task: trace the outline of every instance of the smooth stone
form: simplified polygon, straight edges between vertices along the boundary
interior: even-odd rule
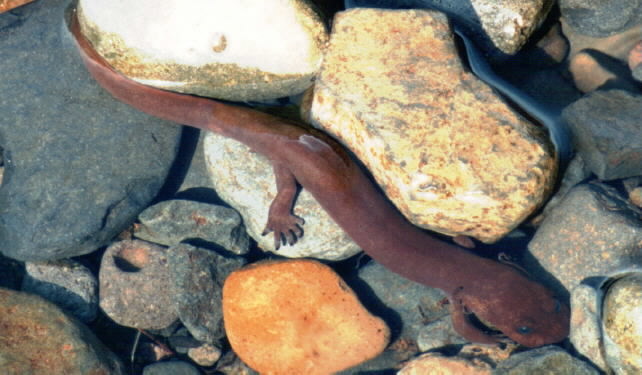
[[[261,236],[266,224],[270,205],[276,194],[276,184],[272,166],[267,158],[250,150],[248,146],[229,138],[210,132],[204,138],[204,150],[209,172],[216,191],[223,200],[240,212],[249,234],[264,251],[275,252],[282,256],[294,258],[309,257],[330,260],[343,260],[362,251],[331,218],[312,196],[304,189],[300,191],[293,212],[306,221],[303,227],[305,235],[292,246],[283,246],[277,251],[275,250],[273,234]]]
[[[642,253],[639,245],[642,241],[642,211],[631,204],[613,188],[601,183],[590,183],[577,186],[570,191],[558,206],[551,209],[528,245],[532,258],[525,259],[525,267],[530,270],[542,267],[562,284],[556,288],[558,293],[564,294],[573,289],[587,278],[609,274],[615,270],[639,262],[642,257]]]
[[[38,1],[0,15],[0,59],[3,67],[0,73],[0,91],[3,95],[0,101],[0,148],[4,153],[5,174],[0,196],[0,252],[19,260],[39,261],[60,259],[89,253],[104,245],[134,221],[137,214],[156,196],[164,182],[175,157],[180,140],[181,128],[151,117],[115,100],[94,82],[85,69],[63,20],[63,11],[70,1],[64,0]]]
[[[438,353],[426,353],[404,364],[396,375],[430,375],[453,374],[480,375],[490,375],[492,372],[492,366],[482,361],[472,361],[468,359],[457,357],[448,357]]]
[[[494,54],[514,54],[526,43],[531,35],[539,26],[547,15],[553,3],[549,0],[501,0],[497,1],[483,0],[345,0],[346,8],[358,7],[391,8],[391,9],[404,8],[433,9],[444,12],[469,29],[470,35],[480,47]]]
[[[559,0],[559,6],[562,17],[577,30],[586,35],[594,37],[606,37],[622,31],[626,29],[642,22],[642,4],[637,0],[594,0],[590,1],[580,0]]]
[[[249,250],[249,239],[240,216],[235,210],[221,206],[193,201],[179,200],[168,200],[156,204],[141,212],[138,218],[140,222],[134,233],[136,237],[144,240],[168,246],[177,245],[183,241],[196,239],[217,245],[235,254],[246,254]]]
[[[191,364],[187,362],[181,361],[169,361],[167,362],[160,362],[145,366],[143,370],[142,375],[200,375],[201,373],[196,367]]]
[[[584,93],[588,93],[596,90],[619,89],[634,92],[638,91],[636,82],[630,79],[630,72],[620,61],[607,55],[591,50],[586,50],[577,54],[570,60],[569,67],[569,71],[577,88]]]
[[[548,374],[598,375],[600,372],[581,360],[574,357],[564,350],[556,346],[547,346],[515,354],[505,361],[501,362],[493,371],[493,375],[515,375]]]
[[[593,92],[565,108],[562,115],[565,121],[569,124],[576,150],[582,157],[593,172],[602,180],[610,180],[642,175],[642,143],[638,140],[642,139],[642,129],[639,122],[642,117],[642,95],[637,95],[621,90],[610,90]]]
[[[113,243],[105,252],[102,258],[99,275],[100,307],[110,318],[120,325],[143,329],[164,329],[179,319],[173,303],[175,299],[175,290],[171,280],[166,248],[140,240],[126,240]]]
[[[203,0],[186,2],[178,0],[139,0],[135,1],[113,0],[107,6],[101,0],[80,0],[79,11],[80,27],[98,51],[108,62],[125,75],[142,83],[169,90],[236,101],[263,100],[287,96],[302,92],[311,85],[322,61],[324,45],[327,40],[327,31],[324,22],[307,1],[299,0],[292,1],[232,2]]]
[[[187,328],[194,338],[205,343],[213,343],[224,337],[222,304],[222,285],[229,274],[242,266],[246,261],[240,258],[225,257],[213,251],[195,247],[187,244],[180,244],[169,249],[167,257],[171,279],[175,289],[174,303],[180,320]]]
[[[607,289],[604,296],[602,318],[602,324],[604,335],[604,345],[606,360],[612,370],[617,374],[637,374],[642,373],[642,272],[638,271],[621,277],[615,280]]]
[[[449,318],[448,305],[444,303],[447,296],[443,291],[408,280],[401,276],[388,270],[378,263],[372,261],[359,270],[357,277],[368,285],[369,293],[363,292],[359,295],[370,296],[365,301],[373,305],[377,302],[393,309],[400,321],[394,323],[390,323],[391,329],[397,339],[405,341],[412,347],[417,347],[419,351],[423,352],[443,346],[462,344],[468,342],[455,332]],[[369,302],[373,298],[377,298],[373,302]]]
[[[583,51],[590,50],[599,52],[626,63],[631,50],[642,38],[642,27],[636,25],[610,36],[604,37],[594,37],[583,34],[574,29],[563,17],[560,22],[564,36],[569,40],[570,47],[569,56],[571,57]]]
[[[629,67],[632,72],[632,76],[638,81],[642,81],[642,39],[630,50],[627,62]]]
[[[461,64],[447,18],[443,14],[431,11],[405,10],[354,9],[337,14],[321,74],[315,85],[309,117],[314,125],[330,133],[349,147],[371,172],[388,197],[413,224],[449,235],[465,235],[489,243],[495,242],[509,232],[541,205],[551,192],[557,171],[557,166],[549,140],[540,128],[532,124],[510,107],[490,88],[467,71]]]
[[[66,314],[55,305],[36,295],[0,288],[0,355],[0,373],[7,375],[91,374],[105,374],[116,375],[125,374],[126,370],[118,358],[105,347],[86,326]]]
[[[389,340],[389,330],[383,320],[370,314],[361,304],[354,293],[332,269],[318,262],[309,260],[287,260],[255,263],[231,274],[226,280],[223,290],[223,306],[225,327],[231,347],[244,362],[260,373],[289,374],[330,374],[356,365],[376,356],[384,350]]]
[[[88,268],[75,261],[67,259],[68,260],[53,261],[38,263],[26,262],[26,273],[22,285],[22,291],[29,292],[40,296],[59,306],[66,312],[84,322],[92,322],[96,316],[98,305],[98,283],[97,279]]]
[[[221,358],[222,354],[222,350],[218,347],[214,345],[210,344],[202,344],[201,346],[194,348],[190,348],[187,353],[190,359],[200,366],[206,367],[210,367],[214,365]]]
[[[580,284],[571,291],[571,318],[569,338],[575,349],[597,367],[605,372],[608,368],[604,355],[604,351],[602,343],[601,316],[601,293],[595,286]]]

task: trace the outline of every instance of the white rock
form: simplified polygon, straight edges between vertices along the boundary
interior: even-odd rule
[[[322,58],[322,49],[327,39],[327,31],[321,19],[304,0],[193,0],[189,1],[171,0],[80,0],[79,15],[83,32],[92,42],[99,53],[120,71],[142,83],[183,92],[232,100],[260,100],[297,94],[308,87],[320,66]]]
[[[300,190],[294,209],[295,214],[305,220],[303,237],[293,246],[283,246],[276,252],[273,243],[273,234],[261,236],[266,224],[269,207],[276,194],[275,178],[271,164],[264,156],[253,152],[248,147],[241,143],[214,133],[208,133],[204,139],[204,150],[207,167],[216,191],[221,198],[240,213],[250,236],[254,238],[263,250],[275,252],[285,257],[310,257],[329,260],[343,260],[357,253],[361,250],[328,215],[306,190]]]

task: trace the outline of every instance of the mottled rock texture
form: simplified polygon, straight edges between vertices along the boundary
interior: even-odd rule
[[[58,307],[38,296],[0,288],[0,372],[5,375],[102,374],[119,375],[125,373],[125,369],[116,356],[103,345],[86,326],[62,312]]]
[[[313,124],[331,133],[348,146],[372,173],[387,195],[410,221],[425,228],[451,235],[461,234],[477,238],[485,242],[493,242],[502,237],[540,206],[551,190],[556,174],[556,162],[547,138],[540,128],[531,124],[499,98],[494,92],[462,67],[446,16],[433,11],[355,9],[336,15],[330,43],[321,74],[315,86],[310,115]]]
[[[180,139],[181,128],[151,117],[115,100],[96,83],[85,69],[63,20],[64,9],[70,2],[66,0],[50,0],[32,3],[0,15],[0,98],[0,147],[3,151],[5,171],[0,197],[0,252],[15,259],[37,261],[58,259],[86,254],[104,245],[134,221],[136,216],[158,193],[174,160]]]

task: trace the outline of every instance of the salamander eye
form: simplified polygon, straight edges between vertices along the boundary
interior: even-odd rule
[[[530,327],[526,326],[521,326],[517,328],[518,333],[525,335],[529,334],[533,331],[532,330]]]
[[[560,301],[556,299],[555,302],[554,311],[555,313],[559,313],[561,311],[562,307],[561,308],[561,303]]]

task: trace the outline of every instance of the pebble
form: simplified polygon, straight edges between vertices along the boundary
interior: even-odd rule
[[[637,88],[635,82],[629,79],[629,71],[620,61],[609,56],[593,50],[586,50],[577,54],[570,60],[569,69],[577,88],[584,93],[588,93],[597,90],[620,89],[636,92]]]
[[[190,348],[187,353],[190,358],[191,359],[200,366],[206,367],[210,367],[214,365],[222,356],[222,352],[220,348],[214,345],[210,344],[204,344],[200,346],[195,348]]]
[[[46,261],[87,254],[106,244],[133,221],[137,213],[149,204],[159,191],[175,158],[181,129],[166,122],[153,118],[116,101],[93,81],[85,69],[68,32],[62,23],[64,10],[69,0],[51,0],[35,2],[0,15],[0,57],[3,67],[0,71],[0,114],[0,137],[4,158],[5,174],[0,196],[0,251],[6,256],[25,261]]]
[[[448,357],[438,353],[428,353],[422,355],[417,358],[410,361],[404,365],[397,375],[431,375],[454,374],[479,375],[490,375],[492,372],[492,367],[487,363],[480,361],[475,362],[459,357]]]
[[[553,187],[557,166],[547,136],[512,109],[489,87],[464,70],[456,50],[448,21],[441,13],[417,10],[397,11],[370,9],[354,9],[337,15],[321,74],[315,85],[310,114],[310,119],[314,125],[330,133],[348,146],[365,165],[391,200],[412,223],[421,227],[449,235],[466,235],[488,243],[496,241],[508,233],[544,202]]]
[[[632,72],[633,77],[638,81],[642,81],[642,40],[633,47],[629,53],[628,60],[628,65]]]
[[[635,374],[642,373],[642,271],[630,273],[615,279],[606,290],[603,301],[602,324],[606,361],[615,374]]]
[[[505,361],[501,362],[493,371],[493,375],[520,375],[543,374],[562,374],[585,375],[599,375],[600,372],[584,362],[572,356],[567,352],[556,346],[547,346],[515,354]]]
[[[182,361],[168,361],[166,362],[162,362],[156,363],[146,366],[143,370],[142,375],[200,375],[201,373],[197,368],[189,363]]]
[[[174,308],[175,292],[170,275],[168,261],[167,249],[154,244],[139,240],[128,240],[113,243],[104,253],[100,267],[99,280],[100,307],[110,318],[120,325],[144,329],[162,329],[168,327],[178,319],[177,313]]]
[[[640,186],[633,189],[629,192],[629,199],[633,204],[642,209],[642,186]]]
[[[225,327],[231,347],[245,363],[260,373],[291,374],[330,374],[356,365],[381,353],[389,341],[389,329],[381,319],[370,314],[361,304],[354,293],[332,269],[318,262],[309,260],[289,260],[255,263],[230,275],[225,283],[223,291],[223,307]]]
[[[208,0],[185,2],[178,0],[163,0],[115,1],[107,6],[100,0],[80,0],[79,19],[83,31],[109,63],[127,76],[149,85],[181,92],[236,101],[263,100],[287,96],[302,92],[311,85],[323,59],[323,49],[327,39],[327,30],[323,21],[306,0],[286,1],[272,0],[249,4],[212,2]]]
[[[235,254],[241,255],[249,252],[249,238],[247,234],[240,215],[234,210],[226,207],[186,200],[170,200],[161,202],[149,207],[139,214],[138,218],[140,225],[136,226],[134,234],[137,238],[168,246],[174,246],[186,240],[195,239],[217,245]]]
[[[642,137],[642,129],[639,122],[642,117],[642,95],[636,95],[626,91],[618,90],[593,92],[565,108],[562,115],[565,121],[569,124],[577,153],[580,154],[591,170],[602,180],[610,180],[642,175],[642,145],[639,141]]]
[[[573,27],[583,34],[594,37],[606,37],[615,34],[633,26],[642,23],[642,4],[637,0],[599,0],[595,1],[575,0],[559,0],[559,6],[562,17]]]
[[[96,316],[98,305],[98,281],[89,269],[76,261],[67,259],[65,260],[44,262],[38,263],[26,262],[26,273],[22,285],[22,291],[36,294],[59,306],[66,312],[84,322],[92,322]]]
[[[58,307],[40,297],[26,293],[0,288],[0,355],[0,372],[5,375],[102,374],[118,375],[126,373],[122,363],[94,335],[86,326],[67,315]]]
[[[246,261],[241,258],[225,257],[213,251],[185,244],[181,244],[168,249],[167,258],[171,279],[175,290],[174,303],[180,320],[187,328],[194,338],[205,343],[213,343],[223,338],[225,334],[223,330],[223,313],[221,308],[222,298],[222,285],[229,274],[243,265]]]
[[[276,195],[276,184],[273,169],[267,158],[251,151],[249,147],[232,139],[213,133],[208,133],[204,140],[204,151],[209,172],[216,191],[223,200],[240,212],[249,234],[257,243],[260,248],[265,251],[275,252],[280,255],[292,258],[309,257],[334,261],[346,259],[362,251],[321,207],[308,191],[302,189],[297,197],[293,213],[305,220],[303,227],[304,235],[292,246],[283,246],[276,252],[273,234],[261,235],[266,225],[270,205]]]
[[[558,281],[546,283],[552,285],[558,284],[557,291],[560,295],[565,295],[588,277],[608,274],[619,268],[628,266],[641,256],[639,245],[642,241],[642,211],[632,205],[613,188],[601,183],[591,183],[575,186],[556,207],[552,208],[528,245],[528,249],[534,258],[526,263],[526,269],[537,269],[542,266]],[[542,276],[539,273],[533,276]]]

